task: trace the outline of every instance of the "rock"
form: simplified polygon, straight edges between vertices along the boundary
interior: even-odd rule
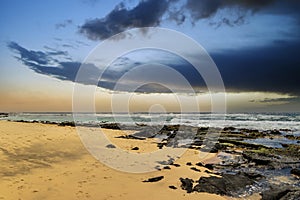
[[[292,174],[300,177],[300,169],[295,168],[293,169],[292,169],[290,173]]]
[[[0,118],[8,117],[10,115],[7,113],[0,113]]]
[[[292,191],[286,187],[282,188],[281,188],[278,186],[273,186],[272,188],[261,193],[262,199],[263,200],[277,200],[281,199],[290,192]]]
[[[200,170],[195,167],[191,167],[190,169],[195,171],[198,172],[202,172]]]
[[[177,189],[177,187],[172,185],[169,186],[170,189],[175,189],[173,190]]]
[[[281,132],[275,129],[276,130],[272,130],[271,129],[270,134],[275,135],[281,135]]]
[[[289,192],[280,199],[281,200],[299,200],[300,198],[300,190],[293,190],[295,191],[291,191]]]
[[[143,130],[139,132],[133,134],[133,136],[139,137],[142,138],[154,138],[157,134],[155,130],[149,130],[145,129],[147,130]]]
[[[226,131],[233,131],[237,129],[234,127],[224,127],[223,130]]]
[[[176,167],[180,167],[180,164],[172,163],[171,165],[175,166]]]
[[[181,183],[181,187],[182,189],[187,191],[187,193],[191,193],[193,190],[193,182],[195,182],[191,179],[187,178],[180,178]]]
[[[164,145],[165,147],[166,143],[157,143],[157,147],[160,149],[164,148],[163,147]]]
[[[146,138],[134,136],[135,135],[124,135],[116,137],[117,138],[130,139],[141,140],[145,140]]]
[[[253,162],[257,165],[269,165],[271,163],[272,159],[273,158],[267,158],[266,156],[258,155],[260,154],[248,153],[244,152],[242,155],[244,158],[251,162]]]
[[[213,170],[214,166],[213,168],[213,164],[205,164],[204,167],[210,170]]]
[[[66,122],[61,122],[57,125],[60,126],[68,126],[75,127],[75,122],[74,122],[64,121]]]
[[[164,166],[163,169],[170,169],[168,170],[172,169],[168,166]]]
[[[212,193],[220,195],[235,196],[240,192],[245,190],[246,187],[253,184],[254,180],[250,179],[248,176],[243,173],[239,173],[241,174],[223,174],[222,177],[213,177],[215,176],[209,177],[200,177],[200,178],[197,185],[193,188],[194,191],[199,192],[205,192]]]
[[[187,162],[186,164],[187,166],[191,166],[193,164],[191,162]]]
[[[106,148],[116,148],[116,146],[112,144],[108,144],[107,146],[106,144]]]
[[[199,127],[198,129],[198,133],[200,131],[208,131],[209,129],[209,127]]]
[[[159,176],[157,177],[149,178],[149,179],[142,181],[145,182],[157,182],[163,179],[165,177],[163,176]]]
[[[204,167],[204,164],[200,162],[196,163],[197,166]]]
[[[120,130],[120,125],[116,123],[105,123],[100,125],[101,128],[110,129]]]
[[[139,147],[134,147],[130,150],[139,150]]]

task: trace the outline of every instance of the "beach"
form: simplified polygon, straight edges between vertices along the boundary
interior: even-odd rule
[[[198,167],[202,172],[190,170],[190,166],[186,166],[186,162],[190,162],[194,163],[199,162],[198,151],[190,149],[179,159],[175,161],[180,165],[180,167],[170,166],[171,169],[164,169],[154,172],[138,174],[121,172],[108,167],[97,160],[85,149],[74,127],[35,123],[28,123],[0,121],[0,145],[1,149],[0,154],[0,199],[5,199],[9,200],[18,199],[30,200],[39,199],[104,199],[202,199],[225,199],[225,197],[213,194],[205,193],[188,193],[180,188],[180,177],[185,177],[197,179],[201,176],[210,176],[205,171],[205,167]],[[132,147],[138,146],[140,153],[152,151],[155,145],[142,141],[118,139],[111,136],[123,134],[120,130],[103,129],[106,135],[111,138],[114,143],[124,149],[130,151]],[[163,180],[156,182],[143,182],[143,181],[156,176],[164,176]],[[216,155],[212,153],[207,156],[212,158]],[[172,185],[178,189],[172,189],[168,187]]]

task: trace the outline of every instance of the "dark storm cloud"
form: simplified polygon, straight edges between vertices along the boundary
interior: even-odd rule
[[[299,18],[299,14],[300,2],[297,0],[283,1],[285,0],[222,0],[187,0],[185,7],[190,13],[191,19],[193,23],[199,20],[208,18],[210,19],[216,15],[218,11],[225,8],[229,8],[232,16],[223,16],[217,21],[210,22],[209,24],[213,25],[218,27],[224,24],[230,26],[240,25],[244,23],[247,16],[247,11],[250,11],[251,13],[260,12],[266,12],[274,14],[284,14],[293,15],[297,18]]]
[[[106,17],[99,19],[98,18],[90,20],[87,20],[85,24],[81,26],[79,31],[84,34],[90,39],[94,40],[101,39],[99,40],[105,39],[111,36],[124,31],[129,28],[140,27],[157,26],[160,24],[162,15],[165,13],[168,7],[168,3],[171,1],[163,0],[146,0],[140,2],[137,6],[132,9],[127,9],[123,3],[120,4],[113,9]]]
[[[217,53],[211,55],[218,67],[220,71],[226,87],[227,91],[252,91],[275,92],[285,93],[297,95],[300,95],[300,77],[299,79],[300,71],[300,59],[299,55],[300,49],[300,41],[296,41],[288,42],[283,41],[279,42],[274,42],[273,45],[264,47],[240,50],[235,50]]]
[[[29,50],[21,46],[15,42],[9,42],[7,45],[9,49],[10,49],[19,56],[14,56],[25,65],[37,73],[46,75],[57,78],[63,80],[75,81],[76,75],[81,65],[81,62],[69,61],[60,61],[55,57],[63,55],[67,55],[67,52],[63,51],[53,51],[49,52],[37,51]],[[81,83],[88,84],[94,83],[97,79],[96,74],[100,73],[98,68],[91,64],[85,64],[82,66],[88,68],[91,75],[85,80]],[[67,56],[64,60],[69,60]]]
[[[79,27],[79,32],[93,40],[102,40],[131,28],[155,26],[159,26],[163,20],[175,21],[179,25],[186,21],[190,21],[193,24],[199,20],[206,19],[210,20],[209,25],[218,27],[222,25],[235,26],[240,25],[245,23],[245,19],[249,13],[262,12],[266,12],[274,14],[285,14],[293,16],[297,19],[299,19],[299,14],[300,2],[296,0],[285,1],[281,0],[187,0],[185,4],[181,4],[176,0],[141,0],[137,6],[128,10],[123,2],[116,6],[112,11],[102,18],[88,19],[83,25]],[[219,16],[219,19],[212,19],[218,12],[220,9],[229,8],[231,14],[226,16]]]

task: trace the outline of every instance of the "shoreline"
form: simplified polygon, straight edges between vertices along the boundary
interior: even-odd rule
[[[111,198],[102,195],[103,199],[121,199],[134,198],[133,194],[137,192],[135,186],[141,189],[143,194],[135,194],[145,199],[149,198],[144,193],[151,192],[147,186],[151,185],[153,191],[159,191],[157,198],[161,199],[165,195],[176,199],[207,199],[222,199],[229,197],[252,199],[259,199],[264,196],[273,194],[272,188],[277,185],[273,183],[276,178],[281,178],[286,186],[290,186],[294,189],[285,193],[296,196],[300,186],[295,183],[299,179],[294,175],[272,177],[266,176],[258,171],[267,172],[276,172],[282,169],[295,169],[299,168],[299,157],[286,155],[297,152],[298,145],[286,145],[281,148],[269,148],[263,145],[247,143],[239,139],[256,138],[265,138],[266,133],[252,130],[237,131],[234,127],[228,127],[221,130],[219,141],[208,153],[203,145],[203,135],[207,134],[208,129],[202,128],[197,129],[196,140],[187,146],[180,146],[181,136],[174,142],[170,136],[171,131],[177,133],[176,126],[167,126],[157,135],[153,136],[139,130],[117,130],[115,126],[111,127],[107,126],[104,132],[113,144],[127,151],[141,154],[168,147],[175,148],[188,148],[183,156],[174,162],[165,163],[159,167],[157,171],[144,174],[135,174],[121,173],[104,165],[92,157],[83,146],[73,126],[65,123],[52,125],[33,122],[29,123],[13,122],[0,120],[1,140],[2,141],[0,155],[6,165],[1,169],[4,182],[0,180],[0,188],[5,188],[9,185],[17,185],[22,183],[23,176],[33,176],[29,179],[35,180],[43,171],[54,176],[50,171],[54,168],[66,169],[69,164],[85,162],[92,164],[87,171],[93,171],[100,168],[109,174],[105,176],[114,179],[121,176],[123,181],[133,184],[125,188],[120,188],[116,182],[112,182],[110,186],[127,194],[122,195],[114,191]],[[34,199],[34,195],[43,193],[46,199],[53,199],[54,192],[52,190],[59,190],[51,184],[44,182],[41,186],[48,187],[47,191],[43,191],[45,188],[32,192],[28,190],[19,190],[18,187],[24,188],[24,186],[12,187],[6,191],[1,191],[0,194],[12,195],[16,192],[20,195],[28,195]],[[226,183],[227,178],[232,179],[230,173],[238,177],[236,181],[243,180],[248,183],[241,193],[232,184],[230,191],[224,192],[221,186],[213,189],[209,183],[213,181],[222,184]],[[70,191],[73,199],[79,198],[93,199],[94,194],[100,195],[92,189],[97,185],[105,183],[108,178],[103,178],[98,180],[94,179],[87,190],[89,195],[79,195],[86,194],[82,190],[78,190],[78,195],[74,194],[74,185]],[[81,185],[68,181],[77,179],[73,172],[79,173],[78,165],[74,167],[70,167],[68,172],[60,180],[64,185],[66,181],[70,184]],[[271,155],[282,157],[280,162],[281,166],[276,167],[278,161],[267,157]],[[201,160],[196,156],[201,151],[208,155],[207,159]],[[152,183],[151,178],[155,178],[163,176],[162,180]],[[279,137],[278,132],[269,132],[273,138]],[[39,155],[39,151],[44,151],[50,153],[45,155]],[[88,175],[97,177],[101,175],[96,173]],[[98,128],[92,127],[82,127],[90,130]],[[167,135],[162,139],[155,136]],[[21,174],[28,169],[28,175]],[[291,138],[291,139],[299,142],[299,138]],[[14,164],[21,167],[15,169]],[[70,195],[63,199],[71,199]],[[58,179],[57,185],[61,185]],[[19,184],[11,184],[16,181]],[[49,185],[52,189],[49,193]],[[113,188],[107,188],[109,192]],[[80,176],[85,174],[82,171]]]

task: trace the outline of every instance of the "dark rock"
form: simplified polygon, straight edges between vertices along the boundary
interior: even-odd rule
[[[74,122],[64,121],[66,122],[61,122],[57,125],[62,126],[68,126],[75,127],[75,122]]]
[[[204,167],[210,170],[213,170],[214,167],[213,164],[205,164]]]
[[[108,148],[116,148],[116,146],[112,144],[109,144],[105,147]]]
[[[134,147],[130,150],[139,150],[139,147]]]
[[[194,167],[191,167],[190,169],[195,171],[198,172],[202,172],[200,170]]]
[[[281,135],[281,132],[277,130],[272,130],[271,129],[270,134],[275,135]]]
[[[266,156],[262,156],[257,154],[251,153],[246,153],[246,152],[242,154],[244,158],[251,162],[253,162],[257,165],[269,165],[271,163],[272,159],[273,158],[267,158]]]
[[[193,164],[191,162],[187,162],[186,164],[187,166],[191,166]]]
[[[196,138],[191,144],[191,146],[201,146],[203,144],[203,140]]]
[[[300,136],[288,135],[284,136],[288,139],[293,140],[300,140]]]
[[[277,200],[281,199],[290,192],[292,191],[289,188],[285,187],[282,188],[277,186],[273,186],[271,189],[264,191],[261,193],[262,199],[263,200]]]
[[[143,138],[132,135],[124,135],[116,137],[117,138],[130,139],[140,140],[144,140],[147,138]]]
[[[204,164],[200,162],[196,163],[197,166],[204,167]]]
[[[170,164],[176,167],[180,167],[180,164],[174,163]]]
[[[293,169],[292,169],[290,173],[292,174],[300,177],[300,169],[295,168]]]
[[[224,127],[223,130],[226,131],[233,131],[237,129],[234,127]]]
[[[230,174],[223,174],[221,178],[212,176],[213,177],[201,177],[198,182],[198,183],[193,189],[194,191],[199,192],[205,192],[212,193],[220,195],[235,196],[240,192],[245,190],[246,187],[253,184],[255,180],[251,180],[249,177],[242,173],[238,174],[234,174],[236,175]]]
[[[164,166],[163,169],[172,169],[168,166]]]
[[[229,143],[237,146],[243,148],[255,149],[266,148],[268,148],[263,145],[258,144],[254,144],[241,141],[229,139],[224,139],[220,138],[219,141],[221,143]]]
[[[294,190],[289,192],[280,199],[281,200],[299,200],[300,198],[300,190],[298,189],[299,190]]]
[[[193,190],[193,182],[195,182],[191,179],[187,178],[180,178],[181,183],[181,187],[182,189],[187,191],[187,193],[191,193]]]
[[[282,143],[281,142],[281,146],[285,148],[289,147],[288,146],[288,144]]]
[[[163,179],[165,177],[163,176],[159,176],[157,177],[149,178],[149,179],[142,181],[145,182],[157,182]]]
[[[198,133],[200,131],[208,131],[209,129],[209,127],[199,127],[198,129]]]
[[[278,130],[282,131],[287,132],[293,131],[290,129],[286,129],[282,128]]]
[[[170,189],[175,189],[173,190],[177,189],[177,187],[172,185],[169,186]]]
[[[158,134],[154,131],[156,130],[143,130],[141,131],[140,131],[136,133],[135,133],[132,135],[138,137],[143,138],[153,138]]]
[[[157,143],[157,147],[160,149],[164,148],[163,147],[164,145],[165,147],[166,143]]]
[[[8,117],[10,115],[7,113],[0,113],[0,118]]]
[[[120,125],[117,123],[105,123],[100,125],[101,128],[110,129],[120,130]]]
[[[206,170],[204,172],[209,174],[220,175],[222,174],[218,172],[213,172]]]
[[[178,129],[182,126],[178,125],[164,125],[162,129],[159,131],[162,133],[173,131],[178,131]]]

